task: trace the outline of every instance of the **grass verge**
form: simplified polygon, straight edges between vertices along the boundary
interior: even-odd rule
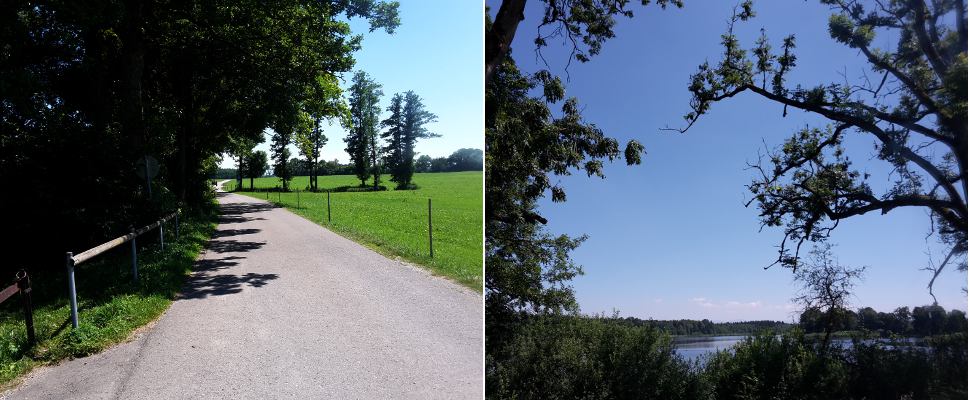
[[[160,250],[156,229],[139,237],[138,263],[140,281],[132,283],[129,245],[123,245],[76,267],[75,275],[79,315],[79,328],[71,329],[66,279],[62,268],[52,268],[34,273],[32,277],[35,330],[38,344],[28,348],[19,294],[5,302],[0,309],[0,390],[8,389],[21,376],[36,366],[53,363],[64,359],[90,355],[127,339],[134,330],[156,319],[167,309],[182,286],[198,255],[215,229],[217,209],[214,203],[205,209],[187,213],[181,218],[180,237],[176,240],[171,225],[166,226],[166,245],[164,251]]]
[[[481,292],[483,281],[483,238],[482,172],[457,172],[415,174],[414,181],[419,187],[415,190],[391,190],[376,192],[352,192],[330,193],[330,217],[328,221],[327,193],[295,192],[253,192],[248,189],[249,179],[244,180],[244,191],[238,193],[266,200],[285,207],[294,213],[388,256],[399,257]],[[360,184],[355,176],[321,176],[318,181],[321,190]],[[428,198],[432,199],[432,215],[434,258],[430,256],[428,229]],[[259,178],[254,181],[256,189],[272,189],[280,184],[277,178]],[[291,189],[308,187],[308,177],[296,177],[291,183]]]

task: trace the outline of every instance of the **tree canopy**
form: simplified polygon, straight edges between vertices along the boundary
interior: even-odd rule
[[[391,181],[396,182],[399,188],[407,188],[411,186],[412,177],[415,171],[414,158],[415,154],[414,147],[418,139],[438,137],[440,136],[429,131],[424,125],[436,121],[437,116],[426,110],[421,98],[411,90],[403,94],[395,94],[388,109],[391,115],[380,124],[388,130],[380,135],[388,142],[383,151],[388,168],[392,177]]]
[[[775,51],[765,32],[750,51],[744,49],[735,34],[736,24],[756,16],[750,0],[738,6],[721,41],[724,49],[721,59],[715,63],[704,62],[691,77],[691,111],[686,114],[687,130],[718,102],[749,92],[782,105],[783,117],[790,107],[819,115],[832,123],[822,127],[807,127],[794,133],[783,145],[751,166],[758,174],[748,187],[759,209],[762,225],[783,227],[784,233],[775,263],[797,269],[803,243],[823,241],[845,219],[873,212],[887,213],[902,207],[922,208],[930,212],[938,239],[950,249],[943,262],[932,268],[934,275],[929,285],[931,295],[933,281],[947,265],[955,264],[959,270],[966,270],[967,232],[967,18],[963,1],[903,1],[881,2],[868,6],[855,1],[822,0],[834,10],[827,28],[833,40],[859,51],[875,75],[858,82],[817,83],[804,86],[787,82],[797,63],[795,36],[786,36]],[[877,159],[891,166],[890,186],[879,194],[870,186],[869,175],[855,168],[842,145],[846,136],[852,133],[870,136],[878,149]],[[877,34],[898,39],[895,48],[882,49],[872,46]]]
[[[541,0],[544,4],[543,18],[538,27],[534,42],[538,51],[547,46],[550,39],[566,36],[572,47],[570,58],[586,63],[593,56],[599,53],[605,41],[616,36],[613,30],[616,16],[633,17],[633,11],[628,8],[629,0],[608,1],[558,0]],[[503,0],[494,20],[486,27],[485,60],[485,79],[487,84],[505,59],[511,52],[511,46],[519,24],[524,18],[526,0]],[[680,0],[657,0],[656,3],[663,8],[671,5],[682,7],[684,3]],[[643,6],[649,5],[650,0],[640,0]]]
[[[353,78],[353,83],[349,91],[349,118],[345,122],[348,133],[344,140],[346,144],[346,150],[350,156],[356,174],[363,186],[370,175],[374,176],[374,187],[378,187],[380,174],[380,155],[379,132],[378,128],[380,113],[380,98],[383,94],[380,83],[375,82],[365,71],[358,71]]]
[[[347,17],[367,18],[371,28],[392,32],[399,23],[396,2],[365,0],[322,2],[288,1],[267,3],[251,1],[188,2],[107,0],[91,2],[18,2],[6,4],[0,18],[0,178],[25,195],[3,198],[5,209],[20,209],[5,231],[13,247],[31,249],[35,246],[25,241],[42,232],[53,235],[38,252],[62,259],[64,250],[75,250],[98,242],[174,206],[176,199],[190,205],[204,201],[206,169],[217,154],[230,152],[236,139],[257,139],[266,128],[294,119],[299,111],[326,113],[326,88],[354,66],[353,52],[360,48],[361,37],[351,33]],[[147,200],[145,182],[134,174],[135,161],[149,154],[160,161],[160,175],[153,181],[155,200]]]

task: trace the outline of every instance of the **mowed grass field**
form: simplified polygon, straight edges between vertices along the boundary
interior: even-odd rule
[[[290,184],[291,192],[258,192],[259,189],[271,189],[280,186],[279,178],[272,177],[257,178],[253,182],[257,192],[250,191],[249,179],[244,179],[242,188],[239,193],[276,203],[299,215],[389,256],[402,258],[413,263],[427,267],[434,273],[448,277],[470,288],[481,291],[483,283],[483,220],[483,172],[467,172],[414,174],[413,182],[420,187],[416,190],[391,190],[376,192],[342,192],[330,194],[330,222],[327,217],[327,192],[312,193],[303,191],[310,184],[307,176],[295,177]],[[351,175],[318,177],[320,189],[359,185],[360,181]],[[430,258],[428,231],[428,198],[432,199],[432,214],[434,257]],[[235,189],[235,180],[223,186],[228,190]],[[393,187],[393,182],[385,182],[386,186]]]

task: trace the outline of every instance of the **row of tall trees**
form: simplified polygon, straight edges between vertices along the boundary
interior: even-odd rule
[[[354,76],[352,85],[349,91],[349,117],[346,123],[349,133],[345,139],[346,149],[354,166],[354,171],[363,186],[372,177],[374,190],[378,190],[384,168],[388,169],[391,175],[391,181],[397,183],[397,187],[403,189],[411,187],[412,177],[415,171],[414,162],[414,145],[418,139],[439,137],[425,128],[426,124],[436,121],[437,116],[426,110],[420,97],[412,91],[395,94],[386,110],[391,113],[386,119],[380,120],[381,111],[379,103],[383,94],[382,85],[373,80],[365,71],[358,71]],[[380,132],[380,128],[385,128],[385,132]],[[387,143],[382,145],[381,138]]]
[[[207,170],[220,153],[233,152],[234,144],[258,138],[266,128],[288,125],[303,111],[326,116],[340,75],[354,68],[353,53],[360,48],[360,36],[352,34],[347,18],[361,17],[370,22],[370,28],[392,32],[399,23],[397,3],[372,0],[302,1],[173,1],[100,0],[85,2],[7,2],[0,15],[0,179],[22,195],[3,197],[0,209],[15,211],[2,232],[4,244],[20,249],[2,269],[58,264],[65,251],[86,248],[172,208],[176,199],[189,206],[205,201]],[[158,173],[150,183],[136,174],[136,162],[147,156],[158,160]],[[52,262],[37,262],[47,254]]]
[[[432,158],[426,155],[421,155],[414,160],[414,172],[419,173],[428,173],[470,171],[481,171],[483,167],[483,150],[468,148],[457,150],[447,157]],[[209,173],[210,178],[218,179],[237,178],[237,187],[244,187],[243,180],[248,177],[252,188],[253,178],[265,176],[270,164],[267,153],[263,151],[254,151],[250,149],[241,157],[241,164],[237,162],[237,168],[220,168]],[[336,159],[312,161],[295,157],[291,157],[287,163],[287,170],[294,176],[313,176],[309,190],[317,190],[316,178],[320,176],[333,175],[354,175],[354,163],[345,164]]]

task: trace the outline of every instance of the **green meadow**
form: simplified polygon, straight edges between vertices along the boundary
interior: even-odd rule
[[[448,277],[470,288],[481,291],[483,283],[483,172],[467,172],[415,174],[413,181],[419,188],[415,190],[391,190],[375,192],[334,192],[330,194],[330,214],[328,219],[327,189],[359,185],[360,181],[353,175],[324,176],[318,177],[319,193],[305,192],[310,182],[307,176],[295,177],[290,184],[290,192],[264,191],[280,188],[279,178],[266,177],[253,180],[256,191],[251,191],[249,179],[244,179],[242,189],[235,188],[235,181],[228,182],[224,187],[228,190],[239,189],[239,193],[276,203],[307,219],[391,257],[399,257],[413,263],[426,267],[436,274]],[[434,257],[430,256],[428,229],[428,198],[432,203],[432,225]]]

